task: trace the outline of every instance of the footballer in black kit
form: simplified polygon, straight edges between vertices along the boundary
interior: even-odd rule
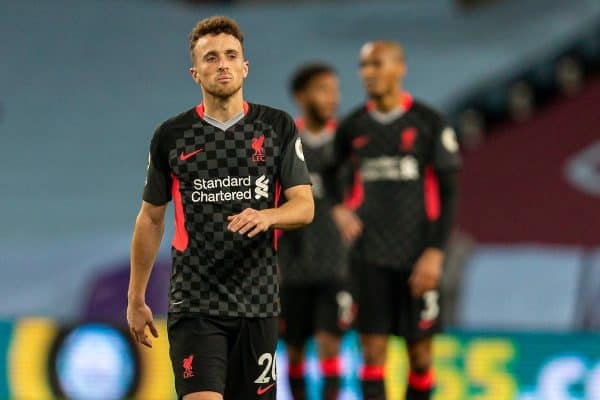
[[[410,368],[406,400],[430,399],[434,384],[432,368],[432,335],[440,330],[440,301],[439,286],[444,248],[451,229],[456,203],[456,174],[461,165],[455,132],[438,113],[400,89],[400,81],[405,72],[404,55],[399,45],[384,41],[365,44],[361,52],[361,76],[370,100],[342,121],[336,135],[336,151],[339,163],[351,159],[355,173],[352,202],[334,207],[334,215],[345,237],[354,241],[352,251],[352,271],[358,287],[358,314],[356,324],[361,337],[365,362],[361,375],[364,399],[380,400],[385,398],[384,369],[387,340],[390,334],[403,336],[407,341]]]
[[[335,115],[339,104],[339,83],[335,72],[330,66],[320,63],[312,63],[300,67],[291,79],[291,90],[302,115],[295,120],[303,143],[304,155],[311,178],[315,205],[315,217],[311,224],[303,228],[283,233],[278,242],[279,265],[282,277],[281,295],[282,307],[282,336],[286,343],[289,364],[288,377],[293,400],[306,399],[304,349],[309,338],[315,335],[319,357],[319,366],[324,378],[321,398],[325,400],[336,400],[339,394],[341,369],[339,354],[341,336],[352,322],[354,314],[352,296],[347,289],[348,271],[347,245],[343,243],[331,214],[333,201],[325,189],[325,182],[331,178],[325,174],[330,172],[335,161],[334,154]]]
[[[199,22],[189,36],[193,62],[192,77],[202,87],[203,103],[159,125],[151,141],[148,171],[142,207],[136,223],[132,245],[132,272],[129,291],[128,320],[133,335],[141,344],[152,345],[143,329],[148,325],[152,333],[156,333],[150,310],[143,301],[144,291],[162,234],[166,204],[172,199],[175,217],[175,235],[172,242],[172,268],[169,299],[168,336],[177,394],[185,400],[276,399],[276,348],[279,306],[277,256],[274,247],[274,228],[292,229],[310,222],[313,214],[313,203],[308,173],[293,118],[283,112],[266,106],[245,102],[242,96],[242,84],[248,68],[243,55],[243,37],[236,23],[227,17],[213,17]],[[279,196],[286,199],[286,204],[278,208]]]

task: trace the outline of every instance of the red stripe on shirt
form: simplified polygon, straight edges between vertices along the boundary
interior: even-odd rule
[[[172,245],[175,249],[181,252],[185,251],[189,243],[189,238],[188,233],[185,227],[185,217],[180,190],[180,182],[176,176],[172,173],[172,195],[175,212],[175,233],[173,238]]]
[[[426,215],[429,221],[435,221],[439,218],[441,211],[439,188],[439,182],[436,174],[432,166],[427,166],[425,170],[424,185],[424,191],[425,209]]]
[[[362,204],[364,200],[364,189],[362,177],[360,171],[355,171],[354,175],[353,184],[350,190],[347,194],[344,200],[344,206],[352,210],[357,210]]]

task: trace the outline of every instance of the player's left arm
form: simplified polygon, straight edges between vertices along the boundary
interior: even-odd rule
[[[311,182],[305,161],[300,140],[297,134],[296,127],[291,117],[286,115],[283,121],[280,133],[283,138],[283,149],[278,174],[280,183],[286,202],[278,207],[259,210],[248,208],[237,214],[228,217],[228,230],[252,237],[271,228],[288,230],[297,228],[311,223],[314,215],[314,201],[311,186]]]
[[[284,191],[286,202],[279,207],[260,210],[248,208],[237,214],[228,217],[228,230],[252,237],[271,228],[287,230],[299,228],[312,222],[314,214],[314,204],[311,185],[298,185],[289,188]]]
[[[439,214],[430,222],[426,248],[416,263],[409,281],[413,295],[417,297],[421,296],[427,291],[437,289],[441,280],[446,244],[451,232],[457,207],[458,189],[458,173],[461,163],[458,144],[454,130],[449,125],[443,124],[434,141],[433,164],[438,183],[439,193]]]
[[[270,227],[278,229],[289,230],[299,228],[312,222],[314,215],[314,203],[312,189],[310,185],[298,185],[289,188],[284,191],[284,195],[287,200],[280,207],[262,210],[262,212],[270,222]]]

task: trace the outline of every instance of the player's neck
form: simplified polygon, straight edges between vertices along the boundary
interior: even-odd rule
[[[218,121],[223,122],[227,121],[244,111],[243,98],[242,90],[240,90],[231,96],[226,98],[217,97],[206,93],[203,96],[203,101],[205,114]]]
[[[325,128],[327,124],[326,122],[324,123],[321,122],[316,120],[309,117],[305,114],[303,117],[305,128],[306,131],[311,134],[318,134],[322,132]]]
[[[389,93],[383,95],[383,96],[373,99],[375,104],[375,109],[380,112],[387,113],[399,107],[399,98],[402,90],[398,87]]]

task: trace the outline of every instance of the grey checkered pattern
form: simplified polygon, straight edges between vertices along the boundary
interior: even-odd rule
[[[284,232],[279,242],[278,250],[280,269],[282,276],[282,284],[309,284],[334,280],[343,280],[348,275],[347,260],[348,252],[340,237],[339,232],[331,216],[331,208],[334,202],[327,194],[322,186],[326,179],[330,179],[327,175],[335,161],[334,156],[333,139],[316,146],[311,146],[307,141],[303,141],[304,154],[309,171],[313,180],[313,186],[315,205],[315,213],[313,221],[310,225],[296,230]]]
[[[273,128],[275,122],[246,118],[225,132],[199,120],[182,131],[174,141],[175,145],[169,152],[170,169],[180,182],[180,189],[185,217],[185,226],[189,236],[189,244],[185,251],[172,250],[173,264],[170,291],[170,312],[180,314],[204,314],[220,316],[270,317],[278,315],[279,310],[276,256],[273,246],[273,232],[269,231],[251,239],[227,231],[227,217],[248,207],[262,209],[274,206],[275,190],[284,136]],[[195,179],[221,179],[228,177],[251,177],[250,187],[230,188],[224,187],[202,190],[207,193],[223,191],[251,190],[250,199],[213,202],[192,202]],[[264,138],[265,162],[253,162],[252,138],[259,138],[262,134]],[[255,199],[255,180],[263,175],[269,179],[268,198]],[[181,153],[190,154],[199,149],[203,150],[183,162],[180,158]]]

